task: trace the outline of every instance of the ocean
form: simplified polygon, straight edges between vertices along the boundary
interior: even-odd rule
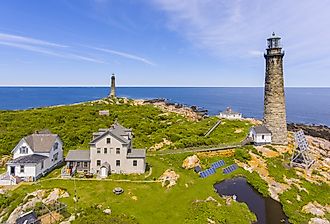
[[[117,95],[120,97],[126,97],[136,99],[144,99],[163,98],[167,99],[171,102],[183,104],[191,106],[195,105],[208,110],[210,115],[214,115],[230,106],[233,110],[241,112],[245,117],[262,118],[263,114],[263,88],[246,87],[161,87],[117,87]],[[109,94],[109,88],[103,87],[0,87],[0,110],[19,110],[56,105],[69,104],[99,99],[105,97]],[[286,88],[287,120],[289,122],[309,124],[320,124],[330,126],[330,88]]]

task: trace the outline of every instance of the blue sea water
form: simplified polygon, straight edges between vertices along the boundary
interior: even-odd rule
[[[139,99],[165,98],[173,102],[189,105],[195,105],[207,109],[210,115],[214,115],[225,109],[227,106],[231,106],[235,111],[240,111],[246,117],[262,118],[263,112],[263,88],[219,87],[123,87],[119,87],[117,90],[117,96]],[[0,87],[0,110],[15,110],[64,104],[68,104],[99,99],[108,95],[109,89],[105,87]],[[286,88],[287,118],[289,122],[312,124],[321,124],[330,125],[330,88]]]

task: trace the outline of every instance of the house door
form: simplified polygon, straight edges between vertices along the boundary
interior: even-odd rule
[[[15,175],[15,166],[11,166],[10,169],[10,175],[16,176]]]

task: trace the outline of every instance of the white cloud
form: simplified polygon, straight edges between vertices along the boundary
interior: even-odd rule
[[[9,42],[22,43],[34,45],[46,46],[53,47],[67,47],[69,46],[59,44],[46,41],[41,40],[28,37],[3,33],[0,33],[0,41],[5,41]]]
[[[85,61],[97,63],[104,63],[104,61],[94,58],[74,53],[68,51],[69,46],[54,43],[42,40],[27,37],[8,34],[0,33],[0,45],[16,48],[38,53],[68,59]]]
[[[167,24],[170,30],[177,32],[197,47],[223,58],[231,57],[236,58],[241,57],[256,56],[266,48],[266,38],[274,31],[278,33],[283,39],[283,45],[287,53],[286,57],[290,63],[303,63],[302,58],[305,60],[321,60],[316,56],[327,55],[330,50],[330,31],[326,28],[330,26],[330,20],[329,16],[330,6],[329,1],[325,0],[309,1],[311,0],[280,0],[276,1],[270,0],[251,0],[247,1],[237,0],[231,0],[227,1],[221,0],[153,0],[153,4],[157,9],[166,12]]]
[[[149,60],[145,58],[139,56],[124,52],[117,51],[110,49],[102,48],[90,47],[93,49],[104,52],[119,56],[133,60],[145,63],[145,64],[152,65],[154,66],[155,64]]]

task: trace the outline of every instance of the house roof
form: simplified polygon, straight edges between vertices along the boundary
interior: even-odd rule
[[[146,156],[146,150],[144,149],[131,149],[131,153],[130,151],[127,155],[127,158],[145,158]]]
[[[30,135],[23,138],[30,147],[34,152],[45,153],[49,152],[52,148],[58,136],[57,134],[41,133],[36,133],[31,135]]]
[[[65,159],[65,161],[90,161],[90,150],[69,150],[69,151]]]
[[[35,154],[31,154],[33,155],[21,156],[13,160],[9,161],[9,163],[20,164],[27,164],[32,163],[34,164],[39,163],[44,160],[48,158],[49,157],[41,155]]]
[[[129,132],[133,131],[130,129],[128,129],[122,126],[118,123],[117,122],[109,128],[107,129],[99,129],[99,131],[92,134],[95,138],[90,142],[90,144],[94,144],[108,134],[109,134],[117,139],[121,142],[127,144],[131,141],[124,137],[125,136],[129,136]]]
[[[253,129],[255,130],[256,134],[271,134],[271,132],[267,127],[263,125],[258,125],[260,126],[254,126]]]
[[[16,220],[16,224],[31,224],[35,223],[38,219],[36,214],[33,210],[31,211],[26,213],[22,215],[17,219]]]

